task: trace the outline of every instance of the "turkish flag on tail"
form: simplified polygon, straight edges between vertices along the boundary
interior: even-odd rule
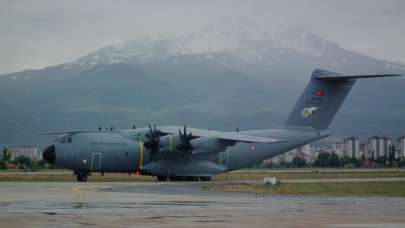
[[[326,95],[326,92],[322,89],[317,89],[315,93],[316,96],[321,97]]]

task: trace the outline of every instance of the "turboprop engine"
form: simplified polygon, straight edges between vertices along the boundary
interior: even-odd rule
[[[215,137],[200,137],[195,139],[194,139],[189,142],[189,148],[188,148],[193,155],[210,155],[218,153],[224,150],[229,145]],[[179,135],[169,135],[160,138],[160,152],[165,153],[171,151],[175,151],[182,152],[181,150],[183,146],[183,142],[181,140]]]
[[[161,154],[177,152],[179,157],[183,158],[187,164],[188,162],[192,160],[192,155],[210,155],[218,153],[225,150],[226,147],[232,145],[232,143],[228,143],[215,137],[199,137],[194,136],[191,132],[187,133],[187,129],[185,126],[182,132],[179,128],[179,134],[169,135],[164,136],[159,138],[158,143],[158,153],[162,153]]]
[[[165,153],[173,151],[176,151],[176,146],[180,144],[181,144],[180,136],[178,135],[168,135],[160,138],[160,142],[159,149],[161,153]]]
[[[192,154],[195,155],[210,155],[218,153],[224,150],[229,145],[215,137],[201,137],[191,141],[191,145],[193,146],[193,150]]]

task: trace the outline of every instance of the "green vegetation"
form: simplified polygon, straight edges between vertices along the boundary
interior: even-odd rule
[[[346,183],[281,183],[276,185],[252,184],[237,184],[219,185],[205,186],[204,188],[211,191],[236,192],[249,192],[265,194],[265,193],[274,194],[287,194],[310,195],[339,195],[366,196],[405,196],[405,180],[400,182],[364,182],[354,183],[350,182]]]
[[[314,166],[317,167],[340,167],[350,163],[351,162],[351,158],[345,157],[341,159],[340,160],[339,156],[334,153],[326,153],[322,152],[324,153],[319,153],[317,158],[314,162]]]
[[[354,169],[350,170],[340,169],[342,170],[315,169],[293,169],[291,170],[276,170],[272,171],[266,170],[256,170],[237,171],[225,173],[219,175],[214,177],[214,180],[219,180],[223,181],[230,180],[263,180],[263,178],[271,176],[280,179],[315,179],[338,178],[378,178],[401,177],[405,177],[405,172],[398,169],[389,169],[359,170]]]
[[[369,168],[372,167],[376,168],[380,167],[390,168],[401,167],[405,167],[405,158],[395,157],[396,150],[394,146],[391,146],[390,153],[386,156],[380,157],[376,159],[372,158],[367,159],[363,155],[360,159],[348,157],[349,156],[340,157],[336,154],[334,152],[330,153],[331,152],[320,151],[317,156],[313,163],[309,163],[303,158],[299,156],[295,156],[290,162],[282,160],[276,163],[270,163],[256,164],[250,168],[316,168],[352,168],[365,167]]]
[[[299,168],[310,167],[310,164],[307,163],[306,159],[303,158],[298,156],[295,156],[292,160],[291,162],[283,161],[278,162],[278,163],[260,164],[256,165],[256,167],[251,167],[254,168]]]
[[[399,167],[405,167],[405,158],[403,158],[399,160]]]
[[[0,165],[0,169],[6,169],[6,161],[7,163],[10,159],[10,154],[8,153],[8,149],[6,148],[4,148],[1,155]]]
[[[13,160],[12,161],[11,156],[7,148],[5,148],[2,152],[1,158],[0,161],[0,170],[6,170],[8,165],[11,164],[16,165],[14,166],[20,170],[31,171],[36,171],[40,169],[46,169],[49,167],[48,166],[44,160],[41,160],[37,161],[25,156],[19,156]]]
[[[33,160],[28,157],[22,156],[18,156],[18,157],[14,159],[13,163],[23,167],[31,168],[33,165]]]
[[[306,159],[296,156],[292,159],[291,164],[296,168],[301,168],[306,167],[307,164]]]

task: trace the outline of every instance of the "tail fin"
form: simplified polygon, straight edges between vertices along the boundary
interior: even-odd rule
[[[317,69],[313,72],[309,83],[284,124],[287,126],[294,127],[306,127],[318,130],[322,130],[327,129],[340,106],[351,89],[356,80],[362,78],[384,77],[395,76],[402,76],[395,74],[365,75],[342,75],[324,70]]]

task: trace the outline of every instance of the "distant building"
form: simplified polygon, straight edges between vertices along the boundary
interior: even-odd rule
[[[401,158],[405,158],[405,136],[401,136],[400,138],[399,136],[399,155]]]
[[[281,162],[282,161],[286,162],[290,162],[292,161],[294,157],[299,156],[297,157],[304,158],[307,162],[311,162],[313,161],[315,157],[314,156],[313,147],[309,144],[307,144],[303,146],[289,151],[272,158],[271,161],[275,163]]]
[[[340,156],[338,157],[343,157],[344,155],[344,142],[342,141],[336,141],[336,142],[332,144],[332,149],[336,155]]]
[[[13,160],[20,156],[23,156],[31,158],[33,160],[40,160],[40,154],[38,153],[38,149],[35,147],[16,147],[14,148],[8,148],[8,152],[10,153],[10,159]]]
[[[370,158],[377,159],[383,157],[388,157],[389,151],[392,144],[392,140],[389,138],[387,137],[375,136],[373,137],[368,139],[367,142],[367,157]]]
[[[364,154],[364,158],[366,158],[366,154],[367,148],[366,150],[367,144],[363,142],[360,142],[359,146],[360,148],[360,153],[362,157]]]
[[[312,145],[311,144],[307,144],[301,147],[296,149],[298,154],[296,154],[302,158],[306,159],[307,162],[312,162],[314,161],[316,157],[314,155],[314,149]]]
[[[292,151],[289,151],[285,153],[284,154],[284,161],[289,162],[291,162],[296,155],[296,154],[295,150],[290,150]]]
[[[344,138],[343,152],[344,156],[360,159],[361,155],[360,150],[360,143],[358,138],[354,137]]]
[[[266,160],[262,163],[269,163],[267,162],[271,161],[271,163],[278,163],[282,161],[284,161],[284,157],[282,153],[281,155],[278,155],[269,159]]]

